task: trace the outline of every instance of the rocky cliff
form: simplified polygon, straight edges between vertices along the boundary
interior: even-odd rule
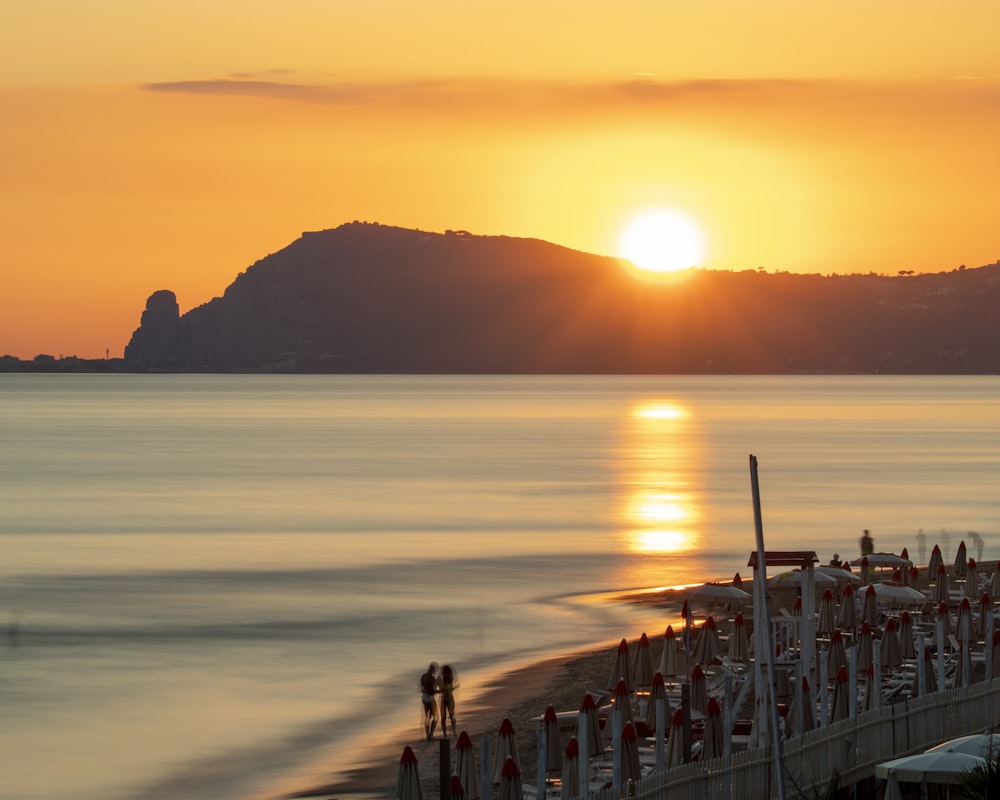
[[[240,274],[221,296],[180,316],[172,291],[154,292],[124,355],[127,367],[134,370],[441,373],[995,373],[1000,370],[1000,264],[928,275],[808,275],[696,270],[655,279],[645,278],[619,260],[587,254],[536,240],[468,235],[462,231],[439,234],[354,222],[331,230],[309,233]]]

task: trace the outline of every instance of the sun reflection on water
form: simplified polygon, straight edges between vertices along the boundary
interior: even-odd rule
[[[648,554],[669,554],[693,550],[698,544],[697,524],[699,515],[689,477],[697,455],[686,423],[690,416],[687,409],[674,403],[656,401],[636,405],[630,416],[631,424],[626,428],[623,463],[624,472],[622,485],[625,489],[621,504],[621,521],[626,533],[627,546],[634,552]]]

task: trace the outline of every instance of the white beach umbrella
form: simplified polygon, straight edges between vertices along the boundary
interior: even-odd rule
[[[800,569],[796,569],[779,573],[767,579],[768,584],[773,588],[801,588],[808,573]],[[817,589],[823,589],[828,588],[833,589],[837,586],[838,581],[826,574],[813,569],[814,584]]]
[[[724,727],[722,717],[721,708],[717,700],[713,697],[708,700],[706,707],[703,747],[701,758],[703,761],[721,757],[723,753],[723,747]]]
[[[668,626],[664,635],[664,643],[659,666],[659,672],[666,677],[673,677],[679,674],[678,656],[676,635],[671,626]]]
[[[902,659],[915,659],[916,655],[914,635],[911,616],[908,611],[903,611],[900,617],[900,622],[898,632],[898,636],[900,647],[900,654]]]
[[[832,676],[836,676],[840,668],[846,666],[847,662],[846,649],[841,631],[837,628],[831,636],[828,654],[828,674]]]
[[[786,719],[786,728],[789,739],[793,736],[800,736],[804,733],[813,730],[816,726],[815,704],[809,686],[807,677],[802,676],[798,690],[794,694]]]
[[[690,686],[690,701],[692,710],[704,714],[707,702],[706,676],[700,664],[696,663],[692,669],[689,682]]]
[[[862,565],[866,558],[870,568],[875,569],[891,569],[908,568],[913,565],[911,560],[896,554],[879,552],[881,553],[872,553],[851,562],[856,565]]]
[[[513,760],[519,775],[520,771],[520,759],[516,742],[516,735],[512,724],[509,718],[504,718],[499,729],[494,759],[493,784],[501,783],[502,773],[505,766],[505,762],[508,758]]]
[[[632,681],[631,688],[645,687],[649,686],[652,680],[654,672],[651,650],[647,635],[643,632],[637,644],[633,666]]]
[[[837,722],[849,717],[850,704],[853,700],[849,695],[849,681],[846,667],[841,667],[837,673],[832,698],[832,706],[830,718],[832,722]]]
[[[671,723],[667,746],[666,759],[666,768],[670,768],[684,763],[684,743],[683,739],[684,727],[684,719],[682,709],[678,708],[674,714]]]
[[[928,580],[935,581],[938,573],[938,567],[943,565],[942,554],[939,545],[935,544],[931,552],[927,567]]]
[[[992,598],[1000,598],[1000,560],[996,564],[991,580],[990,588],[989,592]]]
[[[462,784],[466,800],[479,800],[481,794],[480,789],[480,775],[477,768],[473,743],[467,732],[463,730],[456,741],[455,752],[455,771]]]
[[[928,598],[921,592],[901,582],[886,582],[872,585],[877,601],[894,608],[921,606],[928,602]]]
[[[631,692],[632,669],[630,649],[626,639],[622,638],[616,650],[614,662],[608,680],[607,687],[609,691],[613,691],[617,685],[619,680],[625,680],[629,690]]]
[[[564,751],[562,775],[561,797],[565,800],[571,800],[580,796],[579,765],[579,745],[576,737],[570,737]]]
[[[986,760],[972,754],[943,751],[930,751],[876,764],[874,769],[876,778],[887,780],[893,774],[898,781],[906,782],[936,784],[961,784],[963,777],[979,767],[985,766]]]
[[[971,754],[988,760],[997,758],[1000,754],[1000,734],[984,733],[964,736],[946,741],[927,750],[928,753],[941,750]]]
[[[516,760],[513,757],[507,756],[501,768],[500,777],[499,800],[524,800],[523,788],[520,776],[521,772]]]
[[[965,582],[965,596],[972,598],[979,598],[978,583],[978,567],[975,559],[969,557]]]
[[[750,601],[751,597],[748,593],[732,585],[716,583],[706,583],[687,592],[687,596],[691,599],[714,605],[741,605]]]
[[[588,756],[593,757],[600,755],[604,750],[604,742],[599,720],[598,709],[593,697],[590,693],[585,693],[580,707],[579,712],[585,719]]]
[[[936,602],[941,603],[949,601],[950,593],[949,577],[943,564],[940,564],[937,569],[935,585],[932,599]]]
[[[422,793],[419,776],[418,762],[415,754],[410,746],[406,746],[400,759],[395,792],[395,800],[422,800]]]
[[[732,660],[746,663],[750,661],[749,646],[749,638],[746,629],[744,618],[742,614],[737,614],[734,619],[728,643],[729,652],[728,657]]]
[[[465,800],[465,794],[463,785],[457,773],[451,776],[450,781],[450,800]]]
[[[630,699],[630,693],[624,679],[620,679],[616,687],[612,697],[613,701],[613,705],[608,708],[608,712],[604,728],[604,734],[606,741],[610,742],[613,735],[613,725],[612,723],[613,715],[616,711],[621,713],[622,726],[627,722],[634,723]]]
[[[877,625],[879,620],[878,601],[878,597],[874,584],[869,584],[865,591],[861,617],[862,623],[866,622],[873,625]]]

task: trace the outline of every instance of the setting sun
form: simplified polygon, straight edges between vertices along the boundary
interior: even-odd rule
[[[698,265],[704,254],[704,237],[697,223],[686,214],[675,210],[657,209],[645,211],[633,217],[621,234],[619,246],[620,255],[641,269],[660,272],[667,272],[685,269]]]

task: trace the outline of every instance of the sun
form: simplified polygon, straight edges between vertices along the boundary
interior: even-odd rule
[[[672,209],[651,209],[639,213],[631,219],[620,235],[619,244],[620,255],[641,269],[660,272],[668,272],[686,269],[698,265],[704,254],[704,237],[696,221],[684,212]]]

